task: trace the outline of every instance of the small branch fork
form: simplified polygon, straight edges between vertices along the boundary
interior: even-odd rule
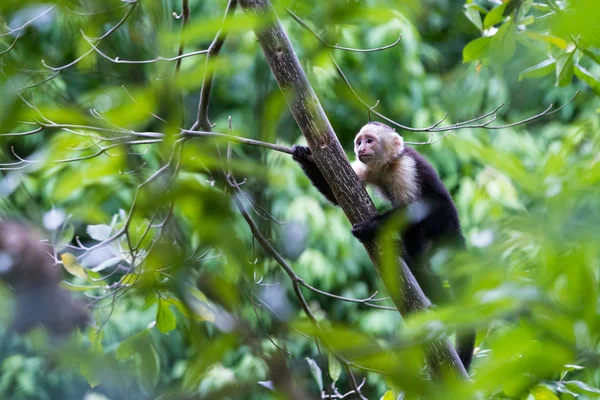
[[[336,387],[334,383],[332,383],[331,388],[333,393],[331,394],[322,393],[321,396],[322,399],[343,399],[348,397],[353,394],[357,394],[361,399],[365,399],[365,398],[360,391],[366,382],[366,378],[363,378],[362,382],[358,385],[356,385],[356,380],[354,375],[350,375],[351,384],[354,389],[349,391],[345,394],[341,394]]]
[[[0,51],[0,56],[5,54],[11,51],[16,45],[19,40],[22,36],[26,28],[38,19],[42,17],[48,13],[58,5],[54,4],[46,9],[42,12],[36,16],[22,24],[19,28],[10,28],[9,26],[5,25],[7,32],[0,34],[0,38],[4,37],[9,35],[16,34],[15,38],[8,48]]]
[[[199,128],[205,131],[210,131],[213,126],[210,122],[208,116],[208,109],[214,74],[210,70],[208,67],[211,62],[218,57],[226,39],[228,34],[228,31],[221,28],[217,33],[208,50],[207,49],[208,54],[206,60],[206,66],[207,66],[202,86],[198,108],[197,118],[191,129],[193,131]],[[236,0],[229,0],[227,6],[223,20],[223,25],[232,18],[235,13],[238,4]]]

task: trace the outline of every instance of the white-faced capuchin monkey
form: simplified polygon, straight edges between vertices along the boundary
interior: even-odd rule
[[[351,164],[354,170],[363,183],[373,185],[380,194],[391,203],[393,209],[364,222],[355,224],[352,229],[353,235],[363,242],[373,241],[378,232],[389,217],[399,210],[405,210],[406,223],[401,234],[403,256],[422,289],[433,303],[440,305],[450,301],[450,295],[432,271],[426,257],[434,248],[443,244],[464,247],[465,243],[461,230],[457,209],[449,193],[431,164],[415,150],[404,146],[403,138],[387,125],[377,122],[369,122],[358,133],[354,142],[354,148],[357,160]],[[333,204],[338,204],[329,185],[315,163],[307,157],[312,153],[308,147],[294,146],[293,158],[298,162],[317,189]],[[472,360],[475,338],[475,331],[458,334],[457,352],[467,371]]]

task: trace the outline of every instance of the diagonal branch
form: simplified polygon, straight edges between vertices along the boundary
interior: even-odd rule
[[[351,223],[366,221],[377,214],[377,210],[350,165],[317,97],[309,83],[298,58],[269,0],[240,0],[240,5],[246,13],[254,15],[265,21],[266,25],[255,28],[255,32],[274,76],[298,125],[307,141],[318,167],[331,187],[338,202]],[[430,304],[404,261],[400,259],[392,277],[383,272],[381,261],[381,249],[376,245],[367,244],[365,247],[379,274],[388,289],[397,308],[403,315],[427,308]],[[439,367],[448,366],[459,376],[466,379],[467,375],[456,352],[447,340],[429,342],[429,363],[434,373],[439,374]]]

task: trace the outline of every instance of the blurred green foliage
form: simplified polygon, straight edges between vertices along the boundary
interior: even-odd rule
[[[588,85],[596,94],[600,96],[600,82],[598,78],[600,71],[600,27],[593,21],[600,16],[595,0],[576,0],[558,1],[550,0],[539,2],[528,0],[510,0],[498,2],[481,2],[469,0],[465,7],[465,15],[484,36],[469,43],[463,50],[463,61],[476,60],[493,68],[496,72],[501,73],[503,65],[515,55],[518,45],[528,49],[540,62],[520,72],[519,79],[544,77],[554,72],[556,86],[568,86],[575,76]]]
[[[522,120],[578,95],[558,112],[526,125],[495,130],[459,129],[435,144],[414,145],[434,164],[456,201],[470,251],[454,255],[439,253],[431,262],[448,277],[469,277],[469,283],[453,304],[402,319],[397,312],[344,301],[301,288],[321,329],[311,324],[296,300],[292,283],[277,262],[261,249],[231,198],[247,209],[265,237],[307,284],[326,292],[361,300],[384,288],[341,211],[327,204],[287,154],[233,143],[230,160],[226,142],[205,136],[182,141],[178,129],[191,127],[196,119],[200,89],[206,73],[216,73],[208,112],[215,131],[285,145],[303,142],[251,29],[262,22],[237,11],[233,20],[221,25],[226,2],[190,0],[191,20],[181,34],[181,2],[172,0],[128,2],[75,0],[59,2],[1,2],[0,19],[5,25],[0,34],[0,217],[28,220],[44,230],[52,251],[65,267],[65,288],[92,305],[95,325],[68,338],[51,338],[40,328],[21,338],[8,331],[12,309],[1,311],[0,397],[12,399],[287,398],[270,390],[272,384],[292,379],[305,398],[316,398],[333,383],[342,394],[353,389],[347,372],[333,354],[348,360],[366,398],[470,398],[476,392],[488,399],[583,399],[600,397],[599,341],[600,135],[598,8],[594,0],[543,1],[382,0],[275,3],[284,26],[338,136],[350,156],[353,135],[370,117],[337,74],[326,47],[285,13],[286,5],[331,44],[361,48],[383,47],[403,35],[399,45],[383,52],[362,53],[334,50],[334,56],[356,91],[378,111],[414,128],[432,125],[447,113],[447,125],[477,117],[504,103],[494,125]],[[474,325],[479,332],[471,382],[431,382],[423,371],[423,343]],[[205,54],[185,57],[176,73],[174,61],[126,62],[175,57],[183,37],[186,53],[206,49],[221,26],[230,33],[217,61],[206,64]],[[429,133],[401,132],[409,142],[427,142]],[[243,184],[239,193],[223,183],[227,171]],[[0,292],[5,304],[12,304],[8,287]]]

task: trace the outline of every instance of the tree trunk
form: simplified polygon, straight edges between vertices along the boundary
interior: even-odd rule
[[[353,224],[367,220],[378,214],[376,208],[353,170],[317,97],[309,83],[291,44],[269,0],[239,0],[244,12],[258,16],[265,23],[254,30],[276,80],[298,125],[306,139],[314,157],[315,162],[329,184],[340,206],[349,220]],[[424,294],[404,261],[400,258],[391,273],[382,267],[379,246],[366,244],[365,247],[379,275],[382,279],[400,313],[404,315],[429,307],[431,303]],[[430,342],[429,347],[429,364],[434,374],[439,375],[449,367],[459,376],[467,379],[468,376],[456,352],[448,340]]]

